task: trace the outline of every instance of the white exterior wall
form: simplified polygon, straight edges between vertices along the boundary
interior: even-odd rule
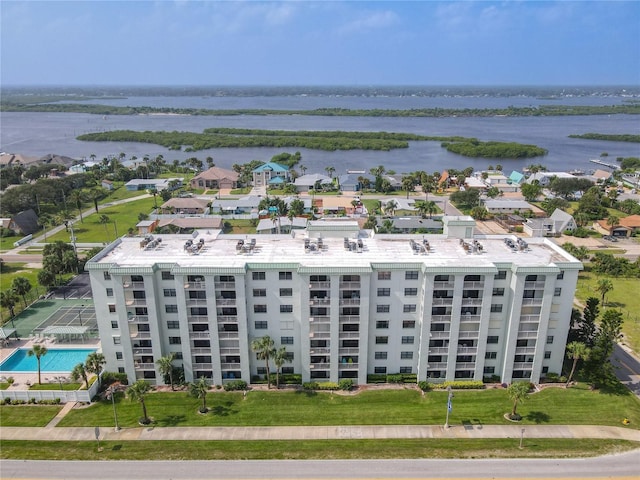
[[[200,256],[185,256],[177,247],[189,237],[163,235],[163,250],[152,254],[137,245],[140,239],[124,239],[111,245],[86,267],[90,273],[102,346],[109,370],[126,372],[131,382],[142,377],[160,385],[163,381],[155,362],[172,351],[182,356],[173,363],[183,367],[187,382],[206,374],[216,385],[239,377],[248,382],[264,374],[265,363],[249,348],[253,339],[269,334],[278,349],[282,345],[294,357],[284,368],[302,376],[302,380],[334,381],[347,377],[362,385],[372,373],[413,373],[420,380],[482,379],[495,374],[505,383],[521,378],[537,382],[546,371],[560,373],[577,277],[581,264],[549,241],[541,239],[527,251],[511,252],[500,239],[481,239],[484,249],[477,253],[466,253],[459,240],[429,235],[433,248],[427,255],[412,251],[407,240],[421,242],[424,236],[390,236],[365,240],[365,250],[358,252],[343,251],[341,238],[326,239],[324,251],[300,254],[302,240],[286,235],[259,238],[260,249],[246,256],[226,248],[240,237],[223,236],[211,239]],[[280,311],[282,305],[291,305],[291,313]],[[132,282],[132,275],[141,275],[143,282]],[[291,296],[281,296],[281,289],[291,289]],[[434,291],[447,293],[443,298],[434,297]],[[134,298],[134,292],[144,292],[144,298]],[[113,296],[107,296],[107,288],[113,289]]]

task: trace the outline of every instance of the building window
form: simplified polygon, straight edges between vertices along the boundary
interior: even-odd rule
[[[116,345],[120,345],[121,343],[121,337],[119,336],[114,336],[112,337],[113,341],[113,344]]]
[[[486,353],[485,351],[485,359],[496,359],[497,357],[497,352],[491,352],[487,351]]]
[[[497,344],[499,341],[499,336],[488,336],[487,339],[487,344]]]
[[[378,366],[374,367],[374,373],[379,374],[386,374],[387,372],[387,368],[383,366]]]
[[[294,368],[292,367],[282,367],[282,373],[285,374],[294,374]]]
[[[417,288],[405,288],[404,291],[404,295],[407,296],[417,296]]]
[[[390,296],[390,288],[378,288],[377,291],[377,296],[380,297],[386,297]]]
[[[266,289],[253,289],[253,297],[266,297]]]
[[[505,289],[503,288],[493,288],[492,295],[495,296],[504,296],[504,293]]]
[[[255,321],[254,323],[254,327],[256,330],[261,329],[266,329],[268,328],[268,324],[267,321]]]
[[[280,305],[280,313],[293,313],[293,305]]]
[[[171,320],[169,321],[167,321],[167,329],[179,329],[179,321]]]
[[[551,351],[545,351],[544,354],[544,359],[550,359],[551,357]]]
[[[262,272],[255,271],[257,272],[252,272],[252,279],[255,280],[265,280],[266,278],[266,272],[262,271]]]
[[[389,313],[390,309],[390,305],[377,305],[376,308],[376,312],[379,313]]]
[[[391,272],[389,271],[379,271],[378,274],[378,280],[391,280]]]
[[[564,277],[564,271],[561,270],[559,274],[558,272],[557,278],[558,280],[562,280]]]
[[[292,280],[292,272],[279,272],[279,280]]]
[[[204,316],[208,315],[208,311],[207,307],[191,307],[190,310],[191,315],[198,316]],[[229,308],[227,309],[223,308],[223,315],[235,315],[235,308]]]
[[[172,336],[168,337],[170,346],[171,345],[176,345],[181,344],[181,337],[170,337]]]
[[[267,305],[265,304],[256,304],[258,305],[254,305],[254,313],[267,313]]]
[[[165,312],[168,313],[178,313],[178,306],[174,304],[168,304],[166,305],[165,306]]]
[[[406,271],[405,274],[405,279],[408,280],[417,280],[419,277],[419,272],[417,271]]]
[[[401,338],[402,344],[413,344],[414,342],[414,336],[402,336],[402,340]]]
[[[402,324],[402,327],[405,328],[415,328],[415,321],[413,320],[404,320]]]
[[[111,328],[113,329],[117,329],[118,327],[118,322],[113,320],[111,322]]]
[[[387,352],[377,351],[374,355],[376,360],[386,360],[387,358]]]
[[[401,354],[401,359],[410,360],[408,359],[413,359],[413,352],[411,351],[402,351]]]
[[[483,370],[483,373],[486,374],[494,374],[495,370],[495,367],[493,366],[485,366]]]
[[[146,297],[146,292],[142,290],[136,290],[138,291],[133,291],[133,298],[136,299],[145,299]]]
[[[388,329],[389,327],[389,321],[385,320],[378,320],[380,321],[376,321],[376,328],[381,329]]]
[[[123,367],[118,367],[118,373],[125,373],[125,368]]]
[[[406,313],[412,313],[416,312],[416,308],[417,308],[415,304],[405,304],[403,307],[403,312]]]
[[[266,375],[267,372],[266,367],[257,367],[257,374],[260,375]]]
[[[412,372],[412,367],[410,366],[401,366],[399,370],[399,373],[404,374],[411,374]]]
[[[174,280],[174,275],[169,271],[162,271],[161,276],[162,280]]]
[[[292,297],[292,288],[281,288],[280,287],[279,292],[280,297]]]
[[[293,345],[294,343],[294,337],[290,336],[283,336],[285,337],[281,337],[281,339],[280,343],[283,345]]]
[[[109,304],[108,307],[108,309],[110,313],[114,313],[116,312],[116,308],[115,304]]]
[[[118,360],[122,360],[123,358],[123,353],[121,352],[116,352],[116,359]]]
[[[114,288],[106,288],[106,296],[109,297],[113,297],[114,294],[113,289]]]
[[[375,343],[378,344],[388,344],[388,337],[386,336],[377,336],[375,340]]]
[[[503,308],[503,305],[501,304],[491,304],[491,308],[490,311],[494,313],[498,313],[502,312]]]
[[[109,272],[108,271],[104,271],[103,274],[104,280],[111,280],[111,276]]]
[[[554,296],[557,297],[561,296],[562,288],[558,287],[557,286],[554,290]]]
[[[163,289],[164,298],[165,297],[176,297],[176,289]]]
[[[546,344],[552,344],[554,340],[554,336],[547,336]]]
[[[507,271],[505,270],[499,270],[497,274],[494,277],[495,280],[501,280],[506,279],[507,273]]]

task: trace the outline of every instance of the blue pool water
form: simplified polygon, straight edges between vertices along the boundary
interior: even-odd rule
[[[48,349],[46,354],[40,358],[41,372],[69,372],[79,363],[84,363],[88,355],[96,351],[95,349]],[[30,357],[26,356],[29,349],[19,349],[6,359],[0,365],[0,372],[5,373],[37,372],[37,361],[35,356]]]

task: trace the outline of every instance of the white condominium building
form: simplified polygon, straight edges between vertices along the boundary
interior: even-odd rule
[[[160,357],[176,352],[175,366],[183,366],[187,382],[204,375],[217,385],[233,379],[251,380],[266,375],[265,364],[250,348],[252,340],[269,334],[277,348],[284,345],[291,361],[285,364],[282,372],[301,374],[303,380],[335,381],[348,377],[363,385],[369,374],[413,373],[420,380],[436,381],[498,377],[503,383],[525,378],[536,383],[546,372],[561,372],[578,273],[582,264],[552,242],[542,238],[523,241],[514,236],[473,236],[474,220],[469,217],[444,217],[444,235],[376,235],[360,230],[355,221],[317,221],[290,235],[224,235],[219,231],[202,231],[189,235],[164,235],[118,239],[88,263],[102,347],[108,370],[126,372],[131,382],[142,378],[157,384],[164,383],[156,362]]]

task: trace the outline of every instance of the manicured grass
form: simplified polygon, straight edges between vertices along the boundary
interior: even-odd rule
[[[229,223],[231,225],[231,229],[229,231],[225,231],[225,233],[230,234],[256,234],[256,226],[252,225],[252,220],[248,219],[225,219],[223,216],[223,224]]]
[[[0,457],[4,459],[75,460],[245,460],[284,459],[301,460],[310,459],[354,459],[477,458],[549,458],[586,457],[625,452],[638,447],[637,443],[623,440],[574,439],[569,442],[565,439],[526,439],[521,450],[517,439],[368,439],[364,440],[264,441],[101,441],[99,452],[97,442],[43,441],[3,441]]]
[[[624,320],[623,329],[625,337],[625,342],[636,352],[640,352],[640,295],[634,295],[630,293],[638,291],[639,280],[635,278],[618,278],[601,276],[589,271],[587,270],[580,273],[576,293],[576,298],[584,305],[587,299],[592,296],[599,298],[601,297],[595,289],[599,280],[603,278],[608,278],[612,283],[614,288],[606,296],[606,304],[604,308],[616,308],[622,311]],[[601,312],[604,310],[601,305]]]
[[[37,383],[31,386],[30,386],[29,390],[60,390],[60,383],[47,383],[37,384]],[[71,391],[80,389],[81,383],[62,383],[62,390],[67,391],[67,390]],[[81,384],[84,386],[84,383]]]
[[[245,426],[308,425],[391,425],[414,424],[437,425],[444,422],[447,393],[443,391],[429,392],[423,396],[416,389],[398,390],[366,391],[353,396],[324,392],[285,391],[275,392],[251,391],[244,400],[241,392],[212,392],[206,399],[211,411],[206,415],[198,415],[197,410],[200,402],[183,392],[149,394],[146,402],[149,416],[153,417],[157,426]],[[623,418],[629,418],[632,428],[640,428],[640,400],[630,394],[613,395],[591,390],[581,385],[570,389],[549,388],[533,395],[517,409],[524,418],[521,424],[575,424],[620,425]],[[450,421],[453,426],[468,422],[475,424],[510,424],[502,415],[510,411],[511,403],[504,389],[492,389],[480,391],[456,391]],[[87,408],[71,410],[61,422],[59,426],[111,426],[113,421],[111,402],[101,401]],[[120,397],[117,402],[118,418],[121,426],[135,427],[141,414],[141,406]]]
[[[116,227],[118,237],[127,234],[129,228],[135,229],[135,225],[139,222],[138,215],[141,213],[149,214],[153,208],[155,200],[151,197],[142,199],[119,205],[100,208],[98,214],[93,213],[84,217],[82,222],[79,221],[74,223],[74,232],[77,243],[108,243],[112,241],[116,238]],[[63,230],[47,238],[50,243],[59,240],[69,243],[70,239],[70,233]],[[106,225],[99,223],[101,215],[107,215],[110,221]],[[156,198],[156,202],[159,206],[162,202],[162,198]]]
[[[251,192],[252,188],[250,187],[244,187],[242,188],[232,189],[230,192],[231,195],[247,195]]]
[[[62,408],[62,406],[44,405],[4,405],[0,407],[0,424],[4,427],[45,427]],[[4,449],[4,440],[2,443]]]
[[[7,390],[5,389],[9,388],[10,384],[6,382],[0,382],[0,390]]]

